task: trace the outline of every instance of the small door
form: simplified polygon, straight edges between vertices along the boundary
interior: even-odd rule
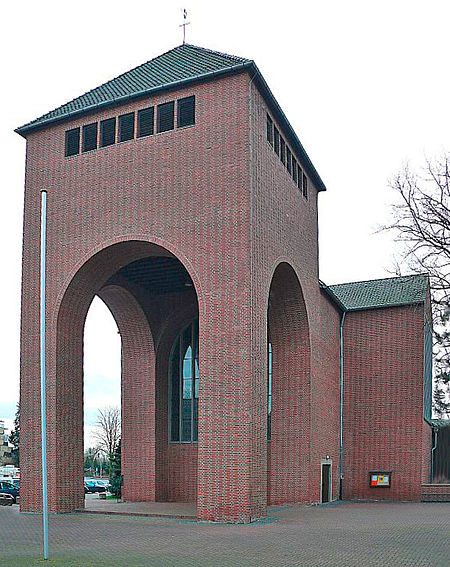
[[[330,501],[331,493],[330,495],[331,489],[331,464],[322,464],[322,475],[321,498],[321,503],[325,503]]]

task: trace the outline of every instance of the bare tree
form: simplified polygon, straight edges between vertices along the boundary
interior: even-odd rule
[[[450,243],[450,154],[445,154],[440,160],[428,161],[420,173],[413,172],[407,165],[392,181],[391,186],[398,196],[398,202],[393,205],[393,222],[385,228],[395,231],[397,241],[403,244],[401,263],[416,272],[427,272],[430,276],[430,286],[433,310],[435,365],[434,388],[434,412],[441,417],[450,417]]]
[[[121,435],[121,424],[120,409],[117,407],[107,407],[98,410],[97,422],[96,423],[97,428],[92,435],[96,439],[98,448],[104,452],[109,462],[111,462],[116,447]]]

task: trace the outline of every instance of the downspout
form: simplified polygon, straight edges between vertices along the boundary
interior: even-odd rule
[[[433,483],[434,477],[434,453],[437,447],[438,431],[440,430],[436,427],[433,427],[434,439],[434,445],[431,449],[431,456],[430,477],[430,483]]]
[[[345,318],[346,311],[343,310],[340,323],[340,350],[339,373],[339,383],[340,405],[340,427],[339,450],[339,500],[342,500],[342,491],[343,469],[343,365],[344,361],[343,344],[343,329]]]

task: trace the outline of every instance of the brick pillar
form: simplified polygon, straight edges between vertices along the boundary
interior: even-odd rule
[[[69,512],[84,506],[83,468],[83,331],[85,318],[91,301],[102,285],[121,267],[140,258],[154,254],[160,249],[149,243],[140,241],[121,242],[106,248],[89,258],[73,276],[69,284],[65,287],[70,270],[58,253],[57,242],[52,239],[52,215],[49,214],[48,246],[47,331],[47,422],[49,511],[54,512]],[[25,218],[22,299],[21,366],[21,510],[25,512],[39,512],[42,507],[41,491],[39,373],[39,264],[38,259],[39,199],[38,195],[26,199]]]
[[[248,522],[266,516],[266,498],[265,483],[261,486],[259,471],[266,470],[267,447],[265,435],[266,418],[265,405],[260,395],[265,387],[265,377],[252,366],[252,357],[262,336],[262,329],[252,330],[250,300],[241,289],[237,280],[225,290],[230,294],[219,303],[219,297],[213,295],[200,313],[200,384],[197,515],[199,520],[230,522]],[[224,293],[223,289],[217,293]]]
[[[98,294],[111,311],[116,322],[121,336],[123,357],[122,376],[122,406],[121,410],[122,432],[122,449],[121,460],[124,482],[122,490],[123,499],[129,501],[155,501],[155,353],[152,335],[148,321],[141,307],[130,292],[117,285],[107,285]]]

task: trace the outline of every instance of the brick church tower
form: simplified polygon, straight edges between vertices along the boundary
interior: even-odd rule
[[[429,316],[427,277],[421,276],[327,287],[318,280],[318,194],[326,188],[254,62],[186,44],[178,47],[122,75],[16,130],[27,140],[23,268],[21,368],[21,507],[24,512],[40,510],[39,351],[39,229],[40,191],[48,190],[47,387],[49,483],[50,511],[67,513],[83,506],[83,331],[86,314],[95,294],[105,302],[115,318],[122,340],[122,438],[123,498],[132,501],[196,501],[199,520],[246,522],[265,517],[268,504],[320,502],[336,498],[341,490],[344,498],[373,497],[368,476],[375,471],[390,476],[389,486],[377,487],[376,498],[420,499],[420,485],[428,476],[430,435],[426,421],[427,327]]]

